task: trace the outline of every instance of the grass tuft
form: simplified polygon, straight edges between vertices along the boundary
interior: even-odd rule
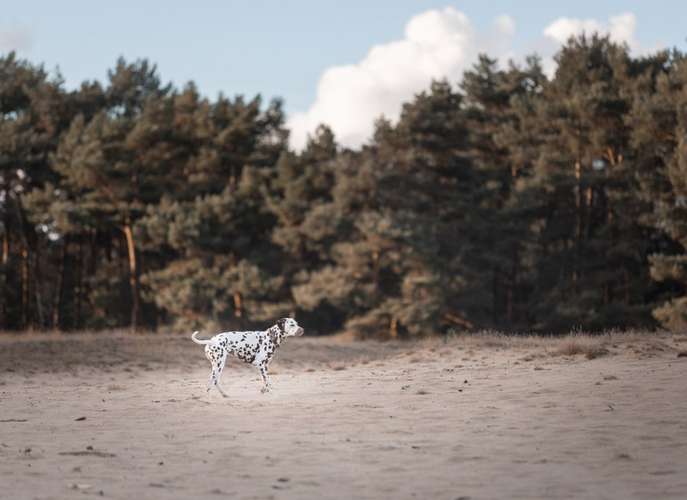
[[[603,337],[577,334],[572,334],[562,338],[558,347],[552,351],[552,355],[572,356],[583,355],[588,359],[595,359],[602,356],[608,355],[610,351],[605,347],[606,341]]]

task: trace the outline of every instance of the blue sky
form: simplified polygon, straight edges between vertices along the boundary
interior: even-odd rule
[[[626,13],[634,14],[633,44],[645,51],[658,47],[673,46],[685,48],[687,35],[687,1],[599,1],[577,0],[573,2],[527,1],[415,1],[407,0],[231,1],[138,1],[120,0],[116,2],[80,1],[25,1],[3,2],[0,20],[0,50],[5,51],[15,46],[20,54],[34,62],[43,62],[49,70],[59,66],[70,87],[85,79],[103,79],[120,54],[131,60],[145,56],[157,64],[163,80],[179,85],[194,79],[202,93],[214,98],[220,90],[229,95],[262,93],[265,97],[280,96],[285,99],[286,110],[291,113],[305,112],[314,105],[318,87],[325,72],[333,67],[358,64],[365,59],[371,47],[403,39],[405,27],[413,17],[430,10],[451,7],[469,20],[470,28],[480,34],[472,45],[483,43],[488,50],[495,18],[506,15],[513,32],[496,44],[498,53],[518,56],[541,48],[544,29],[563,17],[607,23],[611,17]],[[319,116],[330,116],[323,112],[312,116],[311,122]]]

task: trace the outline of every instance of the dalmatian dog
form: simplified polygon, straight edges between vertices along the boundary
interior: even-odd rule
[[[219,333],[207,340],[200,340],[195,337],[200,332],[196,331],[190,336],[194,342],[205,346],[205,354],[211,365],[211,376],[207,389],[208,393],[215,386],[223,396],[228,397],[219,384],[220,378],[228,356],[230,354],[245,362],[253,365],[259,369],[264,385],[260,392],[268,392],[271,388],[271,383],[267,372],[268,368],[277,348],[286,337],[303,335],[304,331],[293,318],[282,318],[273,326],[264,331],[248,331]]]

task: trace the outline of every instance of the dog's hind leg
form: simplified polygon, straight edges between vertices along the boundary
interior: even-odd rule
[[[211,352],[207,354],[211,364],[211,374],[207,389],[208,393],[213,387],[217,387],[218,391],[225,397],[229,397],[227,395],[222,389],[219,382],[227,357],[227,353],[225,352],[221,354]]]
[[[228,396],[221,387],[220,382],[221,375],[225,365],[227,359],[227,355],[226,350],[219,361],[215,383],[218,390],[223,397],[227,398]]]

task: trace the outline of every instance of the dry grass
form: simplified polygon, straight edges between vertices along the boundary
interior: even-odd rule
[[[608,341],[602,338],[579,335],[570,335],[563,339],[558,347],[553,350],[552,354],[557,355],[568,356],[583,355],[588,359],[594,359],[606,355],[610,352],[607,348]]]
[[[602,333],[590,333],[575,331],[562,335],[508,334],[491,331],[472,333],[465,332],[445,337],[443,341],[449,345],[459,344],[462,349],[469,350],[491,349],[511,351],[525,351],[525,355],[519,360],[528,361],[554,356],[583,356],[590,360],[611,354],[620,348],[632,348],[636,354],[649,354],[664,351],[684,351],[679,344],[687,341],[687,334],[674,334],[664,331],[632,330],[624,331],[610,330]],[[424,342],[436,342],[435,338]]]
[[[524,334],[507,334],[491,331],[458,333],[446,336],[429,336],[418,339],[387,341],[357,340],[349,334],[324,337],[306,337],[286,342],[278,359],[280,365],[284,367],[325,368],[336,371],[360,364],[377,363],[396,357],[408,364],[421,364],[440,357],[468,363],[483,363],[499,352],[513,356],[515,361],[544,363],[554,357],[584,357],[592,359],[602,356],[625,353],[642,358],[662,353],[684,356],[687,334],[672,334],[661,331],[611,331],[598,334],[575,332],[560,336]],[[119,368],[126,370],[154,370],[166,366],[185,369],[196,366],[203,361],[202,352],[189,339],[188,333],[155,332],[135,333],[125,330],[67,333],[54,332],[0,333],[0,371],[69,371],[86,366],[96,366],[107,371]]]

